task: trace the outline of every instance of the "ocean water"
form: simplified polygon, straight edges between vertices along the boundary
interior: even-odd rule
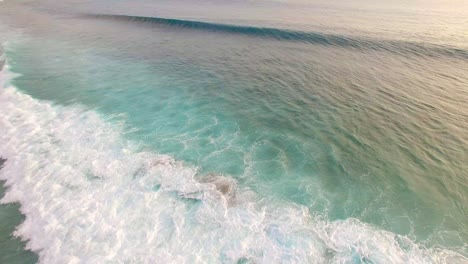
[[[0,82],[0,157],[5,160],[0,175],[3,185],[0,212],[0,263],[453,263],[468,263],[468,4],[463,1],[335,1],[158,1],[154,0],[86,1],[7,1],[0,2],[0,40],[2,47]]]

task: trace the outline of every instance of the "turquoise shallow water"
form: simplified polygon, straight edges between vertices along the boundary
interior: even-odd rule
[[[4,202],[20,202],[27,221],[19,228],[18,235],[29,240],[28,247],[38,253],[42,262],[79,261],[110,261],[149,262],[153,260],[215,262],[335,262],[339,263],[466,262],[467,225],[466,220],[468,137],[467,51],[461,46],[404,39],[388,40],[378,35],[352,36],[299,29],[278,30],[259,26],[246,28],[209,23],[171,22],[64,13],[46,8],[40,11],[11,4],[10,9],[21,12],[1,30],[9,72],[20,74],[9,82],[17,90],[4,89],[2,100],[4,114],[1,156],[8,159],[2,177],[11,189]]]

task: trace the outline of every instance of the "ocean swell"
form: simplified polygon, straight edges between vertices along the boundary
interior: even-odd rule
[[[83,17],[89,18],[106,19],[110,19],[154,24],[215,32],[246,35],[256,37],[269,38],[278,40],[293,41],[308,43],[319,45],[340,47],[361,50],[367,50],[386,51],[391,53],[404,55],[410,54],[416,56],[446,56],[464,59],[468,59],[468,51],[460,48],[433,44],[404,41],[377,39],[320,33],[276,28],[236,25],[189,20],[169,18],[113,14],[84,14]]]
[[[1,203],[19,202],[26,219],[13,234],[27,241],[27,248],[37,252],[41,263],[161,262],[194,263],[433,263],[462,263],[468,259],[451,251],[435,248],[427,248],[404,237],[377,228],[354,219],[331,221],[311,213],[305,207],[268,198],[261,199],[248,189],[239,187],[228,175],[200,175],[198,168],[187,165],[168,156],[139,149],[136,143],[123,139],[123,128],[110,117],[104,118],[96,112],[77,105],[64,107],[35,99],[20,92],[10,84],[7,65],[0,75],[0,112],[0,156],[8,159],[0,173],[0,179],[5,180],[8,190]]]

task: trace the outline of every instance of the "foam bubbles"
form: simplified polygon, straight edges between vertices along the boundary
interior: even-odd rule
[[[123,139],[120,126],[103,120],[97,113],[78,106],[64,107],[36,100],[8,86],[0,91],[0,156],[8,159],[0,173],[0,179],[6,180],[8,191],[1,203],[21,202],[21,211],[27,218],[17,229],[15,235],[27,240],[27,247],[38,253],[42,263],[285,263],[461,263],[468,260],[462,256],[446,250],[425,248],[408,239],[363,223],[355,219],[332,221],[312,216],[306,208],[266,198],[261,199],[247,189],[241,189],[231,177],[220,175],[199,175],[198,168],[186,165],[167,156],[137,149]]]

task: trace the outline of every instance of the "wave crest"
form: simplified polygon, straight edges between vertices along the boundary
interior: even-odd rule
[[[274,28],[251,26],[234,25],[168,18],[109,14],[86,14],[83,16],[89,18],[123,20],[122,21],[147,23],[201,30],[207,31],[246,35],[256,37],[269,38],[279,40],[294,41],[314,44],[347,48],[358,50],[368,50],[385,51],[403,55],[411,54],[417,56],[445,56],[456,57],[462,59],[468,59],[468,51],[464,49],[454,47],[425,43],[419,43],[415,42],[364,38],[340,35],[329,34]]]

